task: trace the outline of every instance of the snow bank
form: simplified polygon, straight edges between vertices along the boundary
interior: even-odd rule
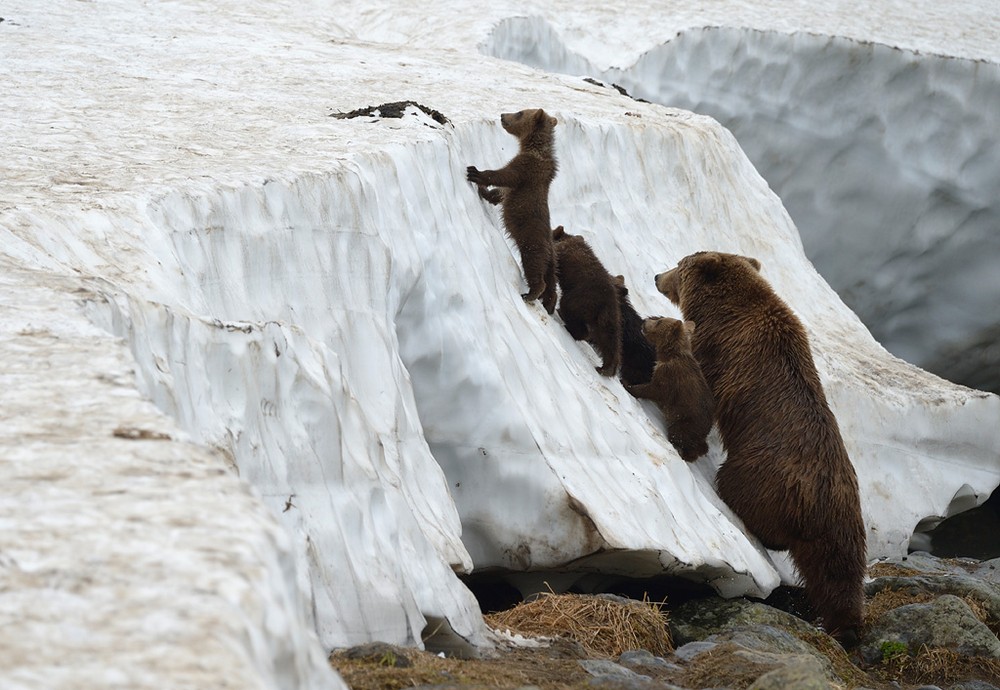
[[[653,286],[652,276],[692,251],[709,247],[753,255],[810,328],[819,369],[859,474],[871,555],[900,554],[917,524],[980,502],[997,484],[1000,398],[946,383],[887,355],[806,260],[794,224],[728,132],[709,118],[632,101],[600,87],[467,52],[408,44],[405,12],[309,15],[286,3],[202,2],[158,5],[156,14],[127,1],[83,5],[64,2],[14,5],[15,22],[1,24],[12,70],[3,102],[22,117],[0,119],[0,133],[9,144],[7,200],[0,211],[0,261],[20,276],[4,294],[8,307],[72,330],[74,337],[52,340],[10,320],[2,350],[37,368],[42,405],[22,379],[2,392],[31,424],[8,426],[9,471],[33,477],[28,490],[5,496],[4,519],[36,542],[62,548],[40,586],[5,588],[3,605],[17,616],[19,642],[72,660],[64,668],[115,669],[113,652],[169,642],[183,648],[169,669],[135,656],[129,681],[183,687],[187,664],[213,642],[222,650],[207,673],[230,674],[248,688],[331,682],[310,626],[327,648],[373,639],[434,647],[488,644],[491,637],[458,574],[487,568],[541,579],[557,569],[566,585],[593,574],[678,575],[708,582],[725,594],[765,594],[780,581],[770,555],[743,532],[711,487],[721,450],[691,466],[676,457],[655,411],[594,371],[596,356],[535,305],[524,305],[519,263],[496,214],[463,178],[466,165],[501,165],[516,148],[495,115],[518,105],[542,106],[557,116],[561,170],[551,190],[552,220],[587,238],[611,271],[624,274],[641,314],[677,314]],[[72,573],[94,553],[93,576],[113,581],[125,628],[109,612],[59,636],[47,600],[69,591],[83,608],[102,610],[112,596],[76,587]],[[451,118],[443,127],[413,112],[398,120],[328,118],[328,114],[405,98],[418,100]],[[489,27],[469,13],[434,28],[465,46]],[[2,670],[18,682],[51,687],[59,669],[22,672],[13,656]],[[117,425],[191,437],[189,441],[107,439]],[[30,469],[68,461],[95,470],[88,481]],[[353,23],[398,37],[398,45],[368,43],[351,34]],[[34,424],[72,447],[72,453],[39,445]],[[132,566],[152,550],[158,561],[148,582]],[[89,539],[116,546],[123,557],[106,560]],[[72,365],[52,368],[45,363],[68,351]],[[225,471],[225,457],[258,497]],[[94,415],[74,418],[81,400]]]
[[[290,539],[260,502],[225,466],[219,454],[185,440],[186,434],[138,393],[130,357],[117,339],[86,321],[78,301],[101,299],[74,280],[19,267],[5,257],[0,262],[0,356],[4,363],[0,389],[0,482],[0,520],[4,536],[0,567],[0,684],[5,688],[220,688],[345,689],[330,669],[306,622],[304,597],[296,586]]]
[[[995,136],[1000,108],[1000,63],[938,55],[854,39],[810,33],[716,27],[687,29],[623,67],[601,69],[567,48],[550,24],[540,18],[513,18],[500,22],[482,49],[493,55],[568,74],[590,75],[625,87],[633,96],[713,116],[734,133],[747,155],[782,201],[799,228],[809,259],[888,350],[906,360],[970,386],[1000,388],[1000,359],[989,347],[1000,327],[994,306],[1000,298],[1000,283],[995,278],[995,258],[1000,252],[1000,196],[1000,143]]]

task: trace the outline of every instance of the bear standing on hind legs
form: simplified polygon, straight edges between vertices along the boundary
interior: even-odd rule
[[[480,197],[493,204],[501,204],[505,229],[518,246],[528,289],[522,297],[528,302],[540,298],[547,313],[553,313],[557,299],[555,267],[556,261],[551,234],[548,201],[548,191],[558,169],[554,153],[554,130],[557,121],[540,108],[501,114],[501,124],[505,130],[519,140],[519,153],[502,169],[480,171],[474,166],[467,167],[467,179],[477,185]]]
[[[649,383],[626,385],[626,389],[635,397],[654,400],[664,415],[669,440],[684,461],[692,462],[708,452],[707,438],[713,425],[715,405],[711,391],[692,353],[691,334],[695,332],[695,324],[690,321],[684,322],[670,318],[648,318],[643,323],[643,332],[656,348],[656,363]]]
[[[613,276],[613,281],[618,292],[622,327],[622,362],[619,377],[623,385],[642,384],[651,380],[656,362],[656,351],[643,332],[643,319],[635,310],[631,303],[623,275]]]
[[[758,260],[717,252],[700,252],[682,259],[675,268],[656,276],[656,288],[679,306],[685,318],[697,323],[693,351],[715,398],[717,423],[728,457],[717,473],[718,494],[768,549],[788,550],[805,585],[806,594],[826,630],[847,647],[856,643],[862,622],[866,560],[866,535],[861,510],[857,478],[834,416],[829,407],[811,355],[807,333],[798,318],[761,275]]]
[[[562,225],[551,231],[557,258],[556,268],[558,281],[562,291],[558,312],[570,334],[577,340],[588,339],[602,357],[602,366],[596,370],[604,376],[615,376],[621,363],[622,343],[621,314],[618,291],[615,281],[598,259],[587,242],[581,237],[565,233]]]

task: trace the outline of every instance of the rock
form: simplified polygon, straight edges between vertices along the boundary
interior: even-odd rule
[[[763,604],[742,599],[722,599],[715,596],[684,603],[672,611],[670,617],[670,632],[675,645],[680,646],[692,641],[703,640],[713,634],[738,628],[744,628],[756,625],[766,625],[779,629],[797,633],[817,633],[818,629],[802,620],[780,610]]]
[[[613,685],[617,688],[644,687],[653,680],[650,676],[639,674],[609,660],[595,660],[582,660],[578,662],[585,671],[593,677],[588,681],[588,685]]]
[[[863,642],[861,652],[864,659],[869,662],[879,661],[882,656],[881,647],[884,642],[903,642],[912,656],[924,645],[933,648],[945,648],[968,656],[983,656],[1000,659],[1000,642],[987,626],[977,619],[967,604],[961,599],[952,595],[942,595],[930,603],[904,605],[888,612],[872,625]]]
[[[789,655],[748,649],[731,642],[717,644],[711,651],[699,655],[692,660],[688,666],[682,681],[687,686],[703,688],[708,684],[729,687],[746,687],[767,673],[812,657],[801,655]]]
[[[689,661],[699,654],[710,650],[717,646],[715,642],[697,641],[687,643],[675,650],[675,656],[682,661]]]
[[[936,594],[948,594],[960,597],[970,597],[981,603],[993,619],[1000,620],[1000,576],[996,568],[1000,560],[980,563],[971,562],[965,565],[942,561],[927,554],[911,554],[905,562],[896,562],[895,564],[916,570],[914,576],[889,576],[877,578],[865,585],[866,594],[871,597],[884,590],[903,591],[908,589]]]
[[[1000,585],[1000,558],[978,562],[970,574],[975,577],[991,583]]]
[[[790,687],[799,690],[830,690],[837,687],[830,679],[827,671],[821,663],[812,656],[797,656],[791,663],[762,675],[750,685],[750,690],[785,690]]]
[[[412,665],[406,654],[410,652],[407,649],[381,642],[372,642],[348,648],[343,654],[346,659],[365,660],[386,667],[406,668]]]
[[[788,655],[812,657],[822,668],[826,678],[831,681],[838,680],[830,661],[813,646],[786,631],[767,625],[756,625],[748,627],[726,631],[712,635],[704,641],[719,644],[729,642],[739,645],[745,649],[780,655]]]
[[[654,655],[650,651],[639,649],[641,650],[630,650],[621,654],[618,660],[619,664],[638,672],[644,669],[655,671],[680,672],[682,670],[680,666],[665,659]],[[693,644],[703,644],[701,643],[690,643]]]
[[[971,680],[967,681],[964,681],[951,686],[950,690],[1000,690],[996,686],[984,681],[978,680]]]

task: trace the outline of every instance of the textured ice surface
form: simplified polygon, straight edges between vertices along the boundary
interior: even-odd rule
[[[331,672],[304,615],[306,601],[296,585],[290,539],[268,510],[227,468],[218,454],[182,439],[187,435],[137,392],[132,361],[119,341],[90,323],[79,310],[79,300],[100,299],[75,279],[26,269],[0,258],[0,382],[0,484],[0,522],[3,538],[0,562],[0,685],[5,688],[331,688],[344,687]]]
[[[81,676],[108,687],[316,687],[337,682],[324,667],[311,625],[326,648],[374,639],[432,646],[489,641],[475,602],[456,574],[475,568],[643,575],[674,573],[709,582],[724,594],[764,594],[780,581],[770,556],[733,521],[711,486],[721,450],[690,466],[675,456],[655,412],[594,372],[595,355],[535,305],[525,306],[518,259],[496,215],[464,180],[465,165],[501,165],[517,147],[496,121],[500,111],[538,105],[556,114],[560,172],[551,190],[552,219],[587,238],[612,272],[624,274],[640,313],[677,314],[653,286],[652,276],[691,251],[708,247],[751,254],[808,325],[820,372],[859,474],[871,555],[900,554],[917,524],[981,502],[997,483],[1000,399],[949,384],[887,355],[806,260],[793,222],[729,133],[710,118],[633,101],[581,81],[482,56],[477,47],[515,8],[496,2],[480,15],[443,4],[432,22],[421,8],[224,0],[158,4],[155,11],[127,1],[11,3],[1,27],[7,73],[0,130],[7,151],[0,233],[4,310],[0,352],[12,366],[2,394],[3,436],[9,490],[0,504],[13,546],[4,548],[4,629],[1,673],[10,686],[57,687]],[[626,16],[618,29],[602,20],[602,5],[558,3],[579,47],[610,34],[629,52],[650,40],[623,42],[624,31],[643,26],[640,14]],[[443,112],[452,122],[444,127],[415,112],[393,120],[329,118],[328,114],[408,98]],[[161,432],[186,441],[118,438],[116,428]],[[225,471],[228,460],[253,492]]]
[[[500,22],[483,48],[491,54],[567,74],[588,74],[624,86],[633,96],[710,115],[733,131],[745,152],[783,202],[799,228],[809,259],[872,331],[877,340],[899,357],[968,385],[1000,390],[1000,354],[994,346],[1000,327],[996,305],[1000,299],[1000,282],[994,276],[1000,251],[1000,139],[1000,65],[994,60],[961,58],[856,39],[810,33],[720,27],[688,29],[642,55],[633,63],[602,70],[581,54],[570,51],[551,25],[539,18],[514,18]],[[998,24],[995,12],[983,19]]]

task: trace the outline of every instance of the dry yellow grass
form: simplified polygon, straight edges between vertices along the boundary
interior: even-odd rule
[[[893,681],[907,685],[921,685],[930,684],[946,687],[960,681],[979,680],[994,684],[1000,683],[1000,660],[990,658],[965,656],[950,650],[937,648],[933,649],[924,646],[915,656],[901,655],[894,657],[875,668],[875,675],[884,681]]]
[[[669,633],[666,614],[659,605],[646,601],[622,602],[596,596],[544,593],[531,602],[524,602],[509,610],[485,616],[488,624],[497,629],[506,629],[526,636],[562,636],[576,641],[591,655],[615,658],[625,651],[633,649],[644,649],[658,656],[670,653],[673,649]]]

